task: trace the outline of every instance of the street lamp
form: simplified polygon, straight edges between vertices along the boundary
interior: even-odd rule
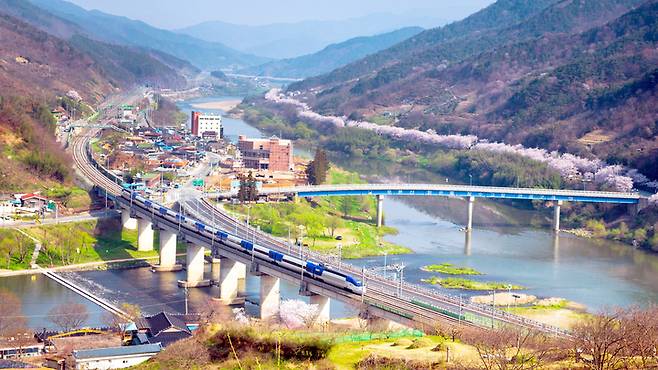
[[[471,174],[469,174],[470,182],[470,186],[473,186],[473,175]]]
[[[338,269],[339,271],[341,267],[342,257],[342,243],[337,243],[338,255]]]

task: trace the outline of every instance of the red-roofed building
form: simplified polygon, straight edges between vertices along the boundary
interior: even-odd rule
[[[38,194],[30,193],[20,196],[21,206],[26,208],[30,208],[39,209],[47,205],[49,201],[47,198]]]

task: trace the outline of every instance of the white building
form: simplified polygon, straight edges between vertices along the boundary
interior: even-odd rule
[[[204,114],[200,112],[193,111],[191,114],[191,125],[190,129],[193,135],[197,136],[208,137],[212,137],[219,139],[223,137],[222,121],[222,117],[220,115],[208,114]]]
[[[100,370],[126,368],[134,366],[146,361],[159,353],[162,349],[159,342],[154,344],[146,344],[140,345],[105,348],[73,351],[72,355],[75,361],[74,369],[102,369]]]

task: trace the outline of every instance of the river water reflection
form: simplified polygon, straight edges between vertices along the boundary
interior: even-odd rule
[[[550,230],[535,227],[548,224],[548,213],[514,208],[495,202],[476,201],[475,228],[470,236],[460,230],[465,218],[466,204],[460,199],[386,197],[384,204],[386,223],[398,229],[399,234],[387,236],[386,240],[410,247],[416,252],[410,255],[386,257],[388,263],[405,262],[405,280],[415,283],[432,275],[420,270],[423,265],[446,262],[474,268],[486,274],[473,279],[507,282],[528,287],[524,292],[544,297],[562,297],[587,305],[591,311],[614,305],[644,304],[658,301],[658,255],[645,253],[617,243],[579,238],[562,233],[557,239]],[[139,304],[147,314],[161,311],[184,312],[185,292],[175,284],[185,273],[153,273],[147,268],[126,270],[81,272],[68,275],[112,301]],[[63,302],[81,302],[87,305],[92,313],[87,325],[102,325],[100,309],[64,288],[43,277],[20,276],[0,279],[0,287],[14,291],[23,301],[23,307],[32,328],[52,327],[46,317],[52,305]],[[424,171],[380,162],[333,158],[343,167],[358,172],[374,181],[439,182],[446,178]],[[234,140],[238,134],[261,136],[259,131],[240,120],[224,119],[226,135]],[[189,289],[190,310],[198,310],[210,297],[218,295],[217,288]],[[248,277],[246,287],[249,301],[258,301],[259,283],[258,277]],[[352,316],[356,311],[332,301],[332,317]],[[356,265],[381,266],[385,259],[381,256],[352,261]],[[296,286],[282,283],[282,296],[299,299]],[[247,310],[255,314],[257,306],[247,304]],[[191,109],[189,103],[179,103],[186,112]],[[450,291],[454,294],[473,295],[468,292]],[[206,98],[198,101],[219,100],[214,98]]]

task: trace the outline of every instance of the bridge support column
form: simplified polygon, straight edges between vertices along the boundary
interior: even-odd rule
[[[168,230],[161,229],[159,233],[159,264],[153,266],[154,270],[159,272],[172,271],[178,271],[182,270],[182,266],[176,263],[177,234]]]
[[[260,278],[260,319],[263,321],[275,320],[279,312],[280,304],[280,280],[279,278],[267,275],[262,275]]]
[[[381,227],[383,224],[383,204],[384,196],[382,195],[378,195],[376,196],[377,202],[377,227]]]
[[[214,258],[213,256],[211,263],[211,278],[210,276],[211,283],[219,284],[220,279],[221,263],[221,259],[219,258]]]
[[[187,275],[186,280],[178,280],[178,286],[185,287],[191,288],[196,287],[206,287],[210,285],[210,280],[204,280],[204,259],[205,247],[189,243],[187,243],[187,254],[186,261]]]
[[[560,216],[561,206],[563,205],[563,201],[557,201],[554,206],[553,228],[553,231],[557,233],[558,232],[560,231]]]
[[[239,282],[240,270],[247,269],[245,265],[239,262],[231,260],[227,258],[222,258],[221,264],[219,281],[220,293],[219,300],[223,303],[229,305],[244,304],[244,298],[238,297],[239,289]]]
[[[138,238],[137,242],[138,246],[138,251],[152,251],[154,242],[154,232],[152,226],[152,222],[150,219],[142,218],[137,218],[138,234]]]
[[[476,197],[470,196],[467,201],[468,202],[467,215],[467,224],[466,228],[467,232],[472,230],[473,226],[473,209],[475,198]]]
[[[122,227],[125,229],[132,230],[136,230],[138,227],[137,223],[137,219],[131,217],[130,212],[130,210],[126,209],[122,209],[121,212]]]
[[[241,263],[237,263],[236,270],[237,268],[238,286],[238,296],[243,296],[246,292],[246,283],[247,269],[246,265]]]
[[[330,321],[330,298],[325,296],[317,295],[311,295],[309,298],[310,304],[319,306],[318,307],[317,315],[316,319],[316,323],[320,325],[324,324]]]

